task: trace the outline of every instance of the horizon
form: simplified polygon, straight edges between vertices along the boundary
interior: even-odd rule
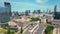
[[[41,9],[40,10],[43,12],[44,9],[46,13],[47,9],[51,10],[52,12],[54,9],[55,5],[57,5],[57,11],[60,11],[60,3],[59,5],[60,1],[60,0],[0,0],[0,6],[4,7],[4,2],[10,2],[12,11],[25,12],[25,10],[31,10],[31,12],[35,10]]]

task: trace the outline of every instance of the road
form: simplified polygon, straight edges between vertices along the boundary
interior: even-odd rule
[[[38,29],[34,34],[41,34],[46,27],[45,25],[40,25]]]
[[[39,25],[39,28],[35,31],[37,32],[30,33],[32,32],[29,32],[28,28],[24,34],[41,34],[42,32],[46,27],[45,25]]]
[[[30,34],[29,30],[27,29],[30,27],[28,27],[23,34]]]
[[[31,34],[34,33],[30,31],[30,27],[32,26],[28,27],[24,33],[25,34]],[[35,27],[39,25],[37,23],[37,25]],[[35,31],[38,27],[34,30]]]

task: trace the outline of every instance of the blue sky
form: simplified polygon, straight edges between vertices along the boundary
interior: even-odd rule
[[[21,12],[27,10],[31,10],[31,11],[39,9],[42,11],[45,10],[46,11],[48,9],[52,11],[53,11],[55,5],[59,6],[57,8],[58,11],[60,11],[60,0],[0,0],[0,6],[4,7],[2,6],[4,6],[4,2],[10,2],[11,4],[12,11],[17,11]]]

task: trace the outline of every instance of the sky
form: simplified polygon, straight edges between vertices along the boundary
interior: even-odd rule
[[[45,10],[46,12],[48,8],[49,10],[53,11],[54,10],[54,6],[57,5],[57,10],[60,11],[60,0],[0,0],[0,6],[3,7],[4,7],[4,2],[10,2],[12,11],[17,11],[22,12],[26,10],[31,10],[32,11],[40,9],[41,11]]]

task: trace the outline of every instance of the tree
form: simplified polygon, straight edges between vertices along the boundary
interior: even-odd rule
[[[6,28],[5,24],[4,26],[2,26],[3,29],[7,29]]]
[[[7,32],[7,34],[14,34],[15,31],[14,30],[10,30],[10,28]]]
[[[31,23],[31,26],[33,26],[33,23]]]
[[[21,26],[21,30],[20,33],[22,34],[23,32],[23,28]]]
[[[32,17],[30,21],[39,21],[37,20],[41,21],[40,20],[39,18],[34,18]]]
[[[14,34],[15,31],[14,30],[10,30],[10,34]]]
[[[48,19],[46,19],[47,24],[53,24],[50,22],[48,22]]]
[[[7,34],[10,34],[10,30],[9,31],[8,29]]]
[[[55,27],[51,26],[48,25],[45,30],[45,34],[53,34],[53,30],[54,28]]]

